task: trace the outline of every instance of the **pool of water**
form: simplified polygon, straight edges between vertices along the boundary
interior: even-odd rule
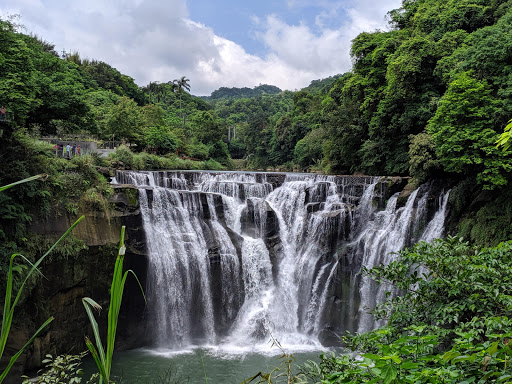
[[[254,376],[260,371],[267,372],[283,363],[282,353],[278,348],[269,346],[269,351],[264,354],[260,353],[247,352],[237,353],[229,352],[216,348],[192,348],[188,350],[180,351],[141,349],[115,353],[112,371],[113,375],[120,376],[123,384],[183,384],[187,383],[229,384],[240,383],[244,380]],[[302,364],[308,360],[319,362],[319,356],[323,351],[311,351],[292,353],[295,360],[293,365]],[[84,361],[85,377],[89,377],[95,370],[94,362],[89,358]]]

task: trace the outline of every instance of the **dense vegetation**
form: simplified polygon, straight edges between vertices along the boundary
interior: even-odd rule
[[[459,383],[510,382],[512,378],[512,351],[509,340],[512,335],[512,294],[510,281],[512,242],[504,243],[494,248],[476,249],[457,238],[449,238],[445,241],[438,240],[431,244],[421,243],[411,249],[402,251],[398,260],[387,266],[378,267],[368,272],[374,279],[391,282],[403,292],[402,296],[387,300],[376,312],[376,316],[388,319],[388,326],[365,334],[344,337],[347,347],[358,352],[361,358],[355,358],[348,355],[338,356],[331,354],[322,356],[320,364],[311,362],[302,367],[302,377],[313,383]]]
[[[512,74],[510,32],[512,13],[510,1],[452,1],[424,0],[420,1],[405,1],[403,7],[390,13],[390,32],[361,33],[353,42],[351,53],[354,65],[352,71],[338,78],[332,87],[309,87],[293,94],[293,106],[284,104],[277,110],[267,110],[255,116],[254,100],[227,98],[215,103],[216,111],[232,124],[244,124],[241,139],[246,146],[246,154],[254,154],[255,166],[280,166],[291,160],[302,168],[314,167],[328,172],[409,175],[423,181],[430,177],[446,175],[475,178],[484,188],[491,189],[505,185],[509,181],[512,168],[510,152],[496,149],[494,144],[512,114],[509,79]],[[273,96],[274,104],[283,103],[277,96]],[[258,100],[263,104],[269,99],[263,97]]]
[[[254,88],[219,88],[210,97],[196,98],[189,93],[192,81],[184,77],[164,83],[152,82],[143,87],[137,86],[132,79],[103,62],[80,58],[77,52],[60,59],[51,44],[37,37],[18,33],[12,20],[2,20],[0,96],[17,127],[27,127],[31,133],[46,135],[73,133],[91,134],[101,140],[125,140],[135,152],[144,150],[161,155],[176,153],[200,160],[212,158],[229,167],[231,158],[246,159],[242,166],[249,168],[307,169],[335,173],[361,172],[368,174],[411,175],[420,183],[432,177],[472,178],[486,189],[494,189],[507,185],[512,171],[511,151],[495,149],[495,143],[512,115],[510,80],[512,76],[510,26],[512,11],[509,0],[473,0],[440,2],[436,0],[404,1],[402,8],[389,12],[390,31],[364,32],[354,39],[351,51],[354,67],[349,73],[312,81],[311,85],[299,91],[283,91],[272,85],[260,85]]]

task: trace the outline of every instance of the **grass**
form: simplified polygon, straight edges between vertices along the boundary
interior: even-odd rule
[[[20,298],[24,288],[28,280],[34,272],[39,271],[38,267],[42,262],[52,251],[74,228],[84,217],[82,216],[62,235],[60,239],[51,246],[50,249],[33,264],[21,254],[13,254],[10,259],[6,287],[5,297],[0,338],[0,360],[4,353],[14,316],[14,310]],[[26,349],[43,330],[53,321],[53,317],[49,317],[39,328],[17,353],[11,357],[7,365],[0,374],[0,383],[2,383],[7,376],[10,370],[17,360]],[[17,293],[13,301],[13,276],[16,269],[14,265],[14,260],[19,256],[28,263],[31,267]],[[0,187],[0,192],[17,185],[46,177],[46,175],[42,174],[27,178],[5,186]]]
[[[129,270],[123,273],[123,262],[126,249],[124,244],[125,228],[123,225],[121,232],[118,255],[116,260],[110,293],[110,302],[108,314],[108,321],[106,351],[105,350],[100,335],[98,324],[94,315],[93,310],[101,310],[101,306],[91,298],[87,297],[82,299],[82,301],[90,321],[93,331],[96,345],[86,336],[85,342],[97,366],[100,376],[99,383],[111,383],[110,377],[113,357],[118,320],[126,279],[130,273],[135,277],[140,287],[143,294],[144,294],[142,287],[137,277],[133,271]]]

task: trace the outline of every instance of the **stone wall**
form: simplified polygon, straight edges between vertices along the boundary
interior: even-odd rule
[[[45,355],[49,353],[55,356],[63,353],[76,354],[87,349],[84,342],[84,336],[93,337],[87,316],[82,301],[82,297],[91,297],[104,308],[97,319],[101,329],[106,333],[109,298],[109,291],[122,225],[126,226],[126,239],[127,251],[124,264],[126,269],[133,269],[144,286],[146,277],[146,264],[144,232],[138,202],[138,191],[132,187],[115,187],[115,194],[110,198],[111,208],[110,212],[86,212],[85,217],[73,231],[73,235],[85,242],[89,249],[80,252],[76,257],[49,257],[40,268],[46,278],[38,278],[29,296],[23,298],[23,302],[15,312],[13,326],[5,353],[9,358],[20,349],[42,323],[52,315],[55,319],[34,342],[26,353],[19,358],[18,363],[13,369],[8,382],[19,383],[21,372],[38,368]],[[137,283],[134,278],[128,277],[123,300],[117,336],[117,350],[139,347],[144,340],[144,327],[145,303]],[[64,213],[62,216],[34,220],[30,228],[30,232],[56,239],[62,235],[77,218]]]

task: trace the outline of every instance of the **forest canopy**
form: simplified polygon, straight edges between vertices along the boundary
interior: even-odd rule
[[[15,129],[25,128],[41,136],[71,133],[91,134],[101,140],[114,139],[128,142],[132,150],[161,154],[182,154],[198,160],[213,158],[230,168],[232,159],[244,159],[243,167],[255,169],[310,170],[331,173],[355,173],[412,176],[419,184],[433,176],[460,179],[472,178],[485,189],[496,189],[508,184],[512,168],[511,150],[496,149],[495,143],[512,116],[512,40],[509,35],[512,22],[511,0],[416,0],[403,2],[400,8],[389,12],[389,31],[363,32],[353,40],[351,51],[353,67],[350,72],[312,81],[310,85],[302,90],[284,91],[272,85],[261,84],[253,88],[219,88],[209,97],[196,97],[191,94],[193,79],[181,78],[139,86],[130,78],[104,62],[83,58],[76,52],[59,57],[52,44],[39,37],[20,33],[13,20],[0,20],[0,102],[11,114]]]

